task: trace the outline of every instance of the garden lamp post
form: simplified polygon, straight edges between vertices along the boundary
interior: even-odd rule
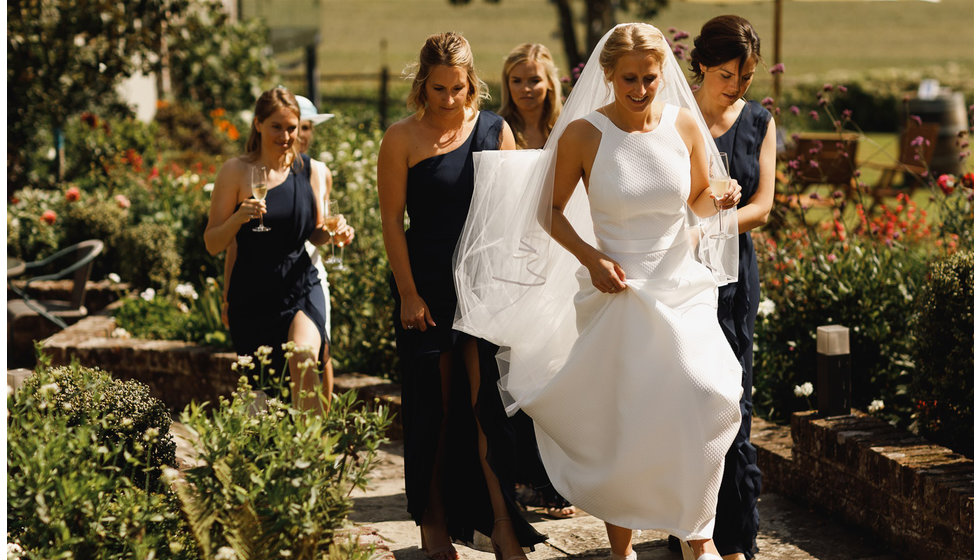
[[[851,388],[851,358],[849,348],[849,328],[838,325],[829,325],[817,327],[817,366],[816,393],[818,413],[822,416],[837,416],[850,414]]]

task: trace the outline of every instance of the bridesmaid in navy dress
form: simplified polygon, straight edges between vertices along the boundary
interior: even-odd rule
[[[479,110],[480,97],[486,97],[485,86],[475,75],[469,43],[462,36],[452,32],[430,36],[423,46],[408,105],[417,112],[387,129],[381,145],[378,166],[378,184],[384,241],[392,273],[391,284],[395,304],[394,325],[402,380],[406,492],[409,512],[421,529],[422,549],[434,560],[454,560],[459,557],[451,541],[473,542],[475,530],[491,537],[497,559],[525,559],[521,548],[545,540],[523,518],[513,499],[514,438],[497,389],[496,346],[452,329],[457,304],[452,257],[469,209],[473,186],[473,151],[515,148],[512,131],[498,115]],[[411,222],[408,231],[403,227],[406,209]]]
[[[739,238],[739,267],[738,282],[721,287],[719,293],[718,318],[729,343],[742,365],[741,427],[726,457],[725,468],[718,499],[714,541],[725,560],[752,558],[757,550],[756,543],[759,521],[756,503],[761,490],[761,473],[756,463],[756,452],[750,441],[752,405],[752,369],[753,333],[760,295],[758,267],[750,231],[767,223],[774,197],[776,136],[774,123],[769,112],[757,103],[742,99],[752,82],[760,56],[760,40],[750,23],[740,16],[727,15],[714,18],[703,25],[691,55],[695,80],[702,85],[694,95],[719,150],[728,154],[731,177],[741,185],[743,195],[737,211]]]
[[[291,341],[299,348],[288,360],[290,393],[294,405],[302,409],[319,409],[319,400],[315,393],[319,383],[309,365],[323,359],[329,342],[325,330],[326,311],[325,296],[305,246],[307,240],[319,245],[330,241],[317,200],[323,197],[317,186],[324,183],[310,164],[309,157],[298,153],[296,141],[301,111],[293,95],[284,88],[274,88],[263,93],[257,100],[245,155],[230,160],[223,165],[216,179],[204,238],[208,252],[215,255],[227,249],[231,273],[226,287],[228,319],[235,351],[240,355],[253,355],[260,346],[270,346],[273,372],[278,376],[286,364],[282,344]],[[253,199],[251,189],[251,170],[262,165],[268,170],[268,190],[265,200]],[[261,389],[275,393],[289,388],[268,384]],[[261,218],[268,231],[254,231]]]

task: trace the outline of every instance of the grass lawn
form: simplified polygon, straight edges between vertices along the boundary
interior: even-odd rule
[[[320,32],[319,66],[322,73],[374,72],[387,63],[395,74],[417,59],[419,49],[427,35],[453,29],[464,34],[473,45],[478,73],[488,82],[498,82],[503,58],[512,47],[523,42],[541,42],[550,47],[563,71],[565,67],[554,6],[546,0],[502,0],[498,3],[476,0],[467,5],[453,5],[444,0],[242,0],[246,16],[259,15],[274,25],[317,25]],[[839,1],[783,0],[782,57],[787,67],[786,82],[812,74],[849,73],[872,69],[939,67],[950,63],[973,68],[974,8],[973,0],[944,0],[935,3],[916,0],[878,1]],[[673,0],[652,23],[665,31],[672,27],[695,35],[704,21],[722,13],[737,13],[752,21],[763,39],[763,58],[773,60],[774,4],[771,0],[754,1],[738,0]],[[768,72],[762,72],[754,88],[769,90]],[[618,13],[620,22],[632,19],[628,13]],[[581,1],[572,2],[580,9]]]

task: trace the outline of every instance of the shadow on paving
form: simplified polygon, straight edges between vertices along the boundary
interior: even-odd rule
[[[776,494],[762,494],[759,505],[761,524],[758,560],[900,560],[904,558],[888,550],[876,539],[847,527],[819,512],[809,510]],[[381,536],[388,551],[385,556],[399,560],[426,560],[419,546],[419,531],[406,511],[401,441],[384,445],[379,456],[379,464],[371,474],[371,482],[366,491],[354,491],[354,508],[349,520],[356,524],[369,526]],[[528,555],[528,560],[545,560],[561,558],[606,559],[609,554],[603,522],[582,512],[569,519],[555,520],[531,511],[525,514],[535,528],[549,537],[547,542],[537,546]],[[667,534],[656,531],[642,531],[634,538],[639,560],[680,560],[681,555],[667,550]],[[461,560],[490,560],[493,553],[456,545]]]

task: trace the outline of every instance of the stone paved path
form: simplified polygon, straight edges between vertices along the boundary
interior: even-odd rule
[[[762,495],[760,502],[762,529],[759,539],[760,553],[755,557],[759,560],[897,560],[901,557],[883,548],[881,544],[818,513],[809,511],[775,494],[767,493]],[[356,493],[354,511],[350,518],[353,523],[374,529],[389,552],[388,557],[397,560],[426,560],[419,548],[419,531],[406,512],[401,443],[396,441],[385,446],[381,455],[381,462],[372,475],[372,481],[366,491]],[[602,521],[585,514],[563,520],[553,520],[531,511],[526,515],[538,531],[548,535],[549,540],[527,556],[529,560],[547,560],[573,557],[577,559],[605,559],[609,553]],[[665,534],[653,531],[642,531],[634,544],[640,560],[680,560],[680,555],[667,550]],[[461,560],[492,560],[492,554],[457,545]]]

